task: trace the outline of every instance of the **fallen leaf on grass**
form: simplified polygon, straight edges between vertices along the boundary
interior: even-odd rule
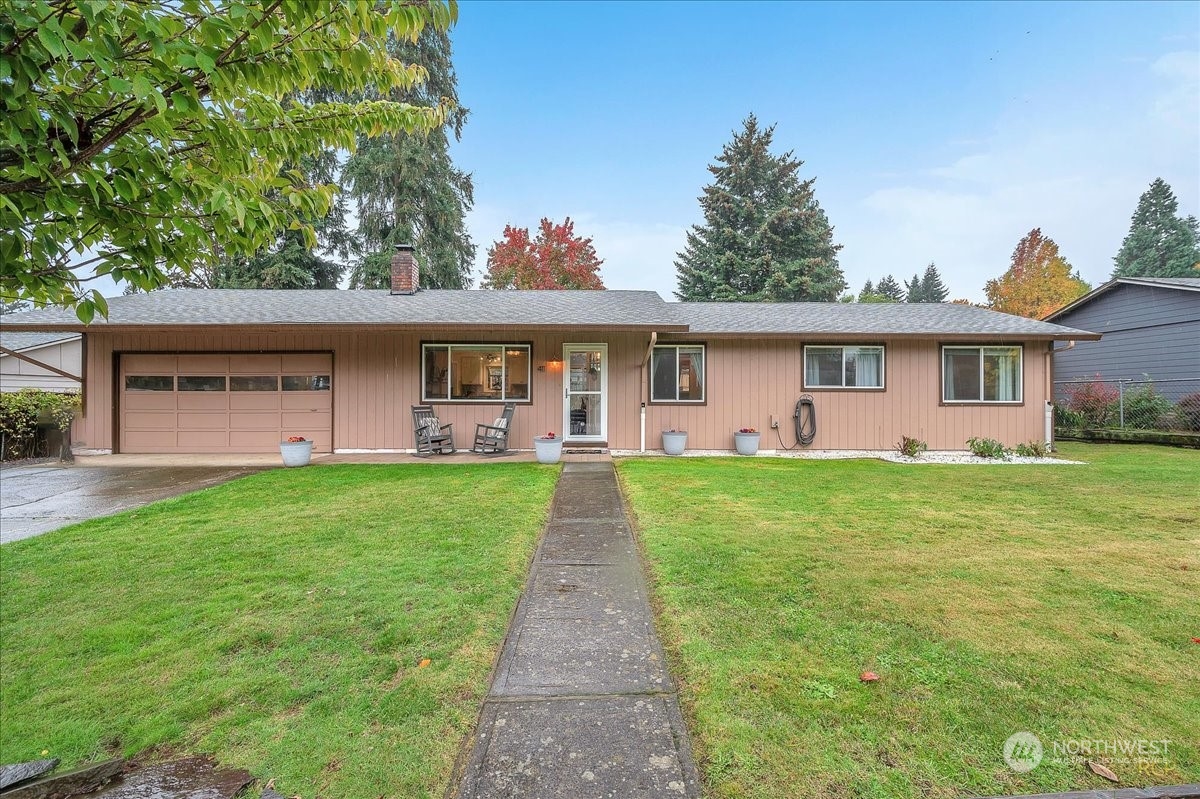
[[[865,682],[872,682],[877,681],[881,679],[878,674],[870,671],[864,671],[860,676],[860,681]]]
[[[1092,761],[1088,761],[1087,766],[1092,772],[1111,782],[1120,782],[1119,777],[1111,770],[1102,764]]]
[[[1192,643],[1196,644],[1200,644],[1200,637],[1192,637],[1191,639]]]
[[[431,665],[431,659],[427,658],[420,660],[417,668],[425,668]]]

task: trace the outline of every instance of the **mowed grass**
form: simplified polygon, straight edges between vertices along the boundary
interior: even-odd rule
[[[681,690],[709,797],[942,797],[1066,790],[1111,785],[1068,757],[1056,757],[1052,742],[1168,740],[1166,756],[1098,757],[1128,785],[1200,782],[1200,647],[1190,639],[1200,635],[1200,452],[1160,447],[1063,444],[1063,457],[1089,461],[1087,466],[907,466],[874,461],[805,461],[766,459],[649,459],[620,461],[618,467],[649,563],[662,634]],[[1045,746],[1046,760],[1027,775],[1012,771],[1003,760],[1003,744],[1016,731],[1033,731]],[[883,677],[871,685],[858,680],[867,669]]]
[[[2,547],[0,559],[0,763],[35,759],[45,750],[68,765],[116,754],[210,752],[226,765],[246,768],[287,795],[354,798],[441,796],[460,743],[475,721],[493,660],[525,578],[529,558],[547,513],[558,469],[530,464],[339,466],[274,471]]]

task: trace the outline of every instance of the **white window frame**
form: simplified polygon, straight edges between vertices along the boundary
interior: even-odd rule
[[[886,346],[882,345],[828,344],[813,344],[804,346],[802,369],[804,387],[815,389],[858,390],[877,391],[886,390]],[[880,355],[880,386],[846,386],[846,352],[849,348],[860,350],[877,350]],[[820,349],[840,349],[842,361],[841,368],[841,384],[809,384],[808,379],[807,359],[809,348]]]
[[[942,403],[948,405],[1023,405],[1024,375],[1024,346],[1020,344],[994,344],[992,345],[942,345],[940,356],[941,363]],[[987,350],[1010,350],[1016,349],[1018,353],[1016,399],[1012,400],[985,400],[985,374],[983,358]],[[979,358],[979,399],[948,399],[947,394],[948,384],[946,372],[946,350],[977,350]]]
[[[707,348],[705,344],[699,343],[680,342],[676,343],[655,344],[652,350],[675,350],[676,365],[674,381],[675,387],[675,399],[655,399],[654,384],[655,373],[654,368],[653,351],[651,355],[649,383],[649,402],[654,405],[663,404],[702,405],[706,403],[707,393],[707,369],[708,365]],[[679,349],[700,350],[703,368],[701,376],[701,399],[679,399]]]
[[[532,404],[532,376],[533,372],[532,345],[528,343],[474,342],[423,342],[421,346],[421,370],[420,377],[422,402],[429,404],[495,404],[501,402],[511,402],[521,404]],[[454,352],[456,348],[460,349],[475,350],[485,349],[492,350],[500,349],[502,372],[501,393],[500,397],[452,398]],[[447,349],[448,356],[446,382],[447,388],[446,397],[427,397],[427,356],[429,349]],[[509,350],[525,350],[527,369],[526,376],[527,396],[523,398],[508,398],[506,394],[509,378],[507,358]]]

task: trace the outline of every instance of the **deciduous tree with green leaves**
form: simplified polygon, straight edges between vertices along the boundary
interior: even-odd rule
[[[814,196],[812,178],[802,181],[798,175],[803,163],[788,152],[778,156],[770,153],[775,127],[760,128],[753,113],[709,168],[716,181],[705,187],[700,201],[705,224],[691,227],[684,250],[677,255],[678,299],[686,301],[834,301],[847,286],[836,256],[842,245],[833,244],[833,229]]]
[[[1130,230],[1114,260],[1115,266],[1113,277],[1200,277],[1200,229],[1196,216],[1181,217],[1178,213],[1178,201],[1170,186],[1161,178],[1156,178],[1141,196],[1132,218]]]
[[[223,255],[251,255],[278,241],[280,231],[291,228],[310,246],[316,241],[311,221],[327,213],[335,188],[311,184],[292,166],[331,147],[353,150],[361,134],[436,131],[448,116],[446,105],[422,106],[388,100],[302,102],[296,99],[317,85],[346,96],[407,90],[424,79],[424,69],[394,57],[387,49],[388,36],[411,40],[429,25],[445,30],[458,14],[453,0],[384,0],[378,3],[320,3],[295,0],[181,0],[176,3],[94,3],[77,0],[5,0],[0,15],[0,297],[74,306],[83,321],[106,309],[102,296],[85,285],[92,273],[149,289],[162,285],[169,270],[190,271]]]
[[[985,288],[989,308],[1001,312],[1039,319],[1090,291],[1090,285],[1082,280],[1067,261],[1060,255],[1057,243],[1042,234],[1040,228],[1035,228],[1018,242],[1011,259],[1011,266],[1000,278],[987,281]]]

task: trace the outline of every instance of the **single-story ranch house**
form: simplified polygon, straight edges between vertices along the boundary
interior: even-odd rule
[[[46,309],[5,317],[5,329],[75,331],[84,335],[84,412],[74,432],[77,451],[136,453],[266,452],[292,434],[313,439],[315,451],[396,452],[414,449],[411,405],[432,404],[442,423],[453,423],[459,446],[469,446],[476,422],[492,423],[504,402],[514,402],[513,447],[531,448],[533,436],[555,431],[571,445],[622,450],[658,449],[663,429],[687,430],[691,449],[733,449],[736,429],[761,429],[763,449],[775,447],[774,419],[787,446],[796,441],[792,417],[799,395],[811,394],[817,417],[813,449],[890,449],[904,434],[921,438],[933,449],[962,449],[970,436],[994,437],[1007,445],[1046,438],[1054,341],[1098,339],[1094,333],[956,304],[669,303],[648,291],[538,291],[420,290],[412,251],[403,247],[393,259],[392,291],[168,290],[111,299],[109,317],[82,326],[70,311]]]

